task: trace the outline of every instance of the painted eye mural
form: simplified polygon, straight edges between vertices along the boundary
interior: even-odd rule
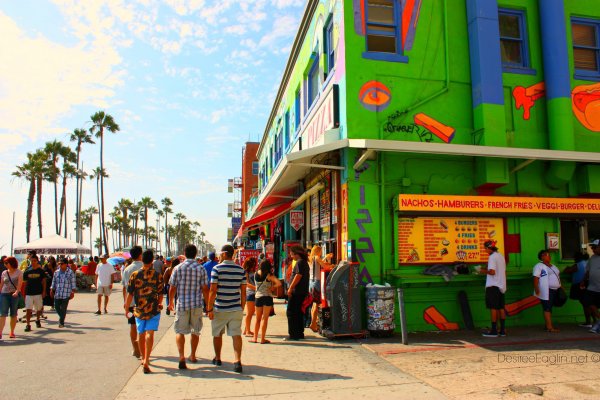
[[[572,109],[578,121],[588,129],[595,132],[600,132],[600,83],[590,85],[581,85],[574,88],[572,92]]]
[[[359,93],[359,101],[365,108],[371,111],[378,112],[385,110],[389,105],[392,97],[391,92],[385,85],[377,81],[369,81],[362,86]]]

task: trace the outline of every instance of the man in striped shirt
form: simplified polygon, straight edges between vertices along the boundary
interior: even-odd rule
[[[246,280],[245,273],[242,267],[233,262],[234,248],[230,245],[224,245],[221,250],[222,262],[214,267],[211,272],[211,282],[210,295],[207,309],[208,315],[212,323],[212,331],[215,354],[212,364],[221,366],[222,335],[227,327],[227,334],[233,338],[233,345],[235,357],[234,372],[242,373],[241,355],[242,349],[241,327],[246,296]]]

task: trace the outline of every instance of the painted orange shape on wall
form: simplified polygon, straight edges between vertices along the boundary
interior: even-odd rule
[[[518,86],[514,88],[513,92],[513,96],[515,100],[515,107],[518,109],[523,108],[523,120],[530,120],[530,112],[531,108],[535,105],[535,101],[544,96],[545,96],[545,82],[540,82],[536,84],[526,88],[522,86]]]
[[[449,322],[445,316],[434,306],[430,306],[423,311],[423,317],[426,322],[435,326],[440,330],[444,331],[453,330],[459,330],[459,326],[457,323]]]
[[[572,108],[575,115],[579,122],[586,127],[586,128],[595,132],[600,132],[600,83],[590,85],[581,85],[574,88],[572,92]]]
[[[414,116],[414,120],[415,124],[423,127],[432,133],[445,142],[448,143],[452,141],[455,133],[455,129],[442,123],[423,113],[419,113]]]

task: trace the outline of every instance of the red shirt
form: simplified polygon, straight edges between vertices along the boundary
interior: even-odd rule
[[[82,272],[86,275],[95,275],[95,273],[97,265],[98,264],[93,261],[89,261],[87,265],[82,266]]]

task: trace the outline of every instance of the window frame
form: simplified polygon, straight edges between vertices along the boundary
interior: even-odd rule
[[[259,173],[259,165],[258,161],[253,161],[252,164],[251,168],[252,174],[253,176],[257,176]]]
[[[305,81],[306,91],[306,95],[305,116],[309,114],[311,109],[317,101],[320,92],[319,77],[319,54],[315,52],[311,58],[311,63],[307,69],[306,77]],[[315,87],[316,91],[313,97],[313,89],[311,84],[313,76],[315,80],[316,78],[316,83]]]
[[[323,52],[325,60],[325,80],[330,75],[333,70],[335,66],[335,50],[333,46],[333,29],[334,25],[332,16],[330,16],[327,21],[325,25],[323,35],[324,43]]]
[[[512,73],[534,75],[538,72],[531,68],[530,52],[529,49],[528,29],[526,14],[524,10],[511,9],[507,8],[498,8],[498,22],[500,25],[500,15],[503,14],[518,17],[519,30],[521,38],[517,39],[510,37],[503,37],[498,31],[500,44],[505,40],[520,43],[521,55],[522,60],[521,64],[505,62],[501,60],[503,73]]]
[[[302,115],[301,104],[300,87],[298,87],[295,94],[295,101],[294,99],[295,107],[295,133],[298,133],[300,128]]]
[[[369,5],[369,0],[362,0],[364,11],[364,24],[365,50],[362,54],[363,58],[381,61],[398,62],[408,63],[408,57],[404,55],[404,51],[402,37],[402,13],[403,9],[401,0],[391,0],[394,8],[393,14],[394,18],[394,23],[391,25],[380,23],[369,23],[368,11]],[[397,45],[395,53],[368,51],[368,38],[370,33],[382,33],[385,31],[380,31],[369,29],[369,25],[375,25],[393,27],[394,29],[394,36]],[[386,34],[385,36],[392,36]]]
[[[571,49],[573,60],[574,78],[582,80],[600,81],[600,19],[596,19],[577,17],[571,17]],[[595,27],[596,39],[596,47],[576,46],[573,39],[573,24],[584,25],[590,25]],[[575,64],[575,59],[574,50],[577,48],[592,49],[596,51],[596,63],[597,67],[596,71],[576,69]]]

